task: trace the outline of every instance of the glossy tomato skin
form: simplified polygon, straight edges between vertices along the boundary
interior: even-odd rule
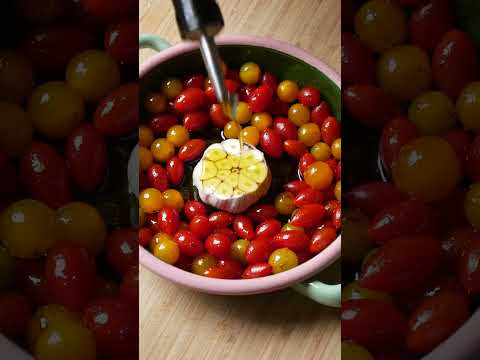
[[[94,40],[93,36],[88,30],[73,26],[57,26],[32,32],[26,39],[22,47],[26,55],[34,67],[42,71],[63,71],[73,56],[85,50],[92,48]]]
[[[195,112],[186,113],[183,118],[183,124],[186,129],[190,132],[196,132],[200,131],[204,129],[208,126],[210,119],[208,113],[204,111],[193,111]]]
[[[86,123],[77,128],[66,140],[65,149],[65,156],[69,172],[73,180],[80,189],[85,192],[94,192],[102,182],[105,176],[107,165],[107,146],[104,138],[101,134],[92,124]]]
[[[207,211],[206,207],[202,202],[193,200],[189,200],[185,203],[184,207],[183,211],[184,211],[186,217],[190,220],[191,220],[196,216],[200,215],[203,216],[207,216]]]
[[[474,44],[467,34],[461,31],[455,30],[449,30],[443,37],[435,49],[432,60],[432,69],[435,82],[439,89],[454,99],[459,95],[461,91],[469,82],[473,81],[478,73],[478,59],[476,49]]]
[[[105,98],[101,101],[96,110],[94,117],[94,125],[104,136],[122,136],[127,135],[134,131],[138,128],[139,121],[138,108],[138,83],[130,83],[121,86],[112,92]]]
[[[225,235],[229,238],[231,242],[238,240],[238,237],[236,233],[231,228],[227,227],[222,227],[224,228],[219,228],[214,230],[215,233],[219,233],[220,234]]]
[[[138,322],[135,316],[127,305],[122,301],[115,299],[104,298],[94,300],[85,310],[83,314],[83,323],[94,333],[98,354],[107,358],[130,359],[137,355],[138,351]]]
[[[179,214],[177,210],[172,208],[162,208],[158,213],[158,223],[161,231],[168,234],[173,236],[177,231],[180,225],[180,218]]]
[[[310,115],[310,119],[311,121],[319,126],[321,126],[325,119],[331,114],[331,110],[329,105],[326,101],[322,101],[319,105],[313,108]]]
[[[283,151],[282,142],[280,135],[272,129],[268,128],[261,132],[260,137],[260,145],[262,150],[269,156],[277,159],[281,157]]]
[[[181,92],[179,96],[175,100],[175,110],[181,113],[186,113],[195,111],[203,107],[206,103],[206,96],[204,91],[198,88],[187,88]]]
[[[294,202],[297,207],[301,207],[301,206],[309,204],[320,203],[323,201],[324,197],[322,192],[318,190],[307,188],[296,195]]]
[[[111,232],[107,240],[107,259],[112,268],[120,275],[125,275],[130,269],[138,264],[138,235],[136,229],[124,228],[120,228]]]
[[[252,240],[247,248],[245,255],[246,261],[250,264],[255,264],[262,263],[266,262],[269,256],[272,251],[271,239],[263,238],[257,238]]]
[[[121,22],[110,25],[104,39],[104,45],[107,52],[118,62],[122,64],[134,64],[138,59],[138,35],[139,29],[137,21],[127,21],[125,22]]]
[[[209,221],[213,228],[222,228],[227,227],[232,223],[234,218],[233,215],[227,212],[223,211],[218,211],[211,213],[209,217]]]
[[[480,135],[477,135],[471,144],[469,145],[466,156],[466,161],[465,165],[467,174],[473,182],[480,182]]]
[[[299,171],[303,174],[304,174],[308,167],[317,161],[315,157],[310,153],[306,153],[302,155],[299,160]]]
[[[289,119],[282,117],[278,117],[274,119],[273,124],[273,128],[280,136],[283,141],[288,140],[296,140],[298,136],[298,132],[296,127]]]
[[[226,235],[221,233],[215,232],[206,239],[205,244],[205,248],[208,253],[220,259],[224,259],[229,257],[230,253],[231,243],[231,239]]]
[[[334,141],[335,140],[339,138],[340,138],[340,126],[335,117],[329,116],[323,121],[320,129],[323,142],[324,142],[330,146],[331,146]]]
[[[464,260],[466,254],[475,238],[480,238],[480,235],[470,226],[463,226],[452,230],[442,239],[441,244],[445,259],[450,268],[455,271],[461,267],[461,261]]]
[[[200,238],[195,235],[192,231],[186,230],[180,230],[175,234],[174,239],[178,245],[180,249],[181,253],[191,257],[195,257],[202,254],[204,249],[203,244],[200,239]]]
[[[242,267],[241,263],[235,260],[229,259],[220,259],[217,267],[222,270],[223,274],[223,278],[230,279],[237,279],[241,277],[242,271]]]
[[[264,72],[261,78],[260,83],[261,85],[265,85],[268,86],[275,92],[277,88],[278,84],[278,79],[272,73],[268,72]]]
[[[29,321],[32,315],[32,310],[25,296],[19,293],[4,293],[0,295],[0,332],[8,337],[15,338],[22,335],[27,327]]]
[[[200,73],[199,74],[195,74],[190,76],[184,80],[183,84],[184,88],[193,88],[193,87],[202,89],[205,81],[205,75],[204,75]]]
[[[212,122],[212,124],[216,127],[222,130],[225,126],[230,120],[225,114],[223,111],[222,106],[219,104],[212,104],[210,108],[210,115]]]
[[[354,34],[347,32],[342,32],[341,38],[342,64],[342,80],[345,85],[358,84],[374,84],[376,75],[375,60],[372,53]]]
[[[236,215],[233,221],[233,228],[238,236],[243,239],[250,240],[254,238],[255,236],[255,231],[252,220],[248,217],[243,215]]]
[[[368,233],[370,238],[374,240],[377,244],[383,244],[394,238],[399,236],[419,234],[432,234],[436,226],[436,219],[431,207],[417,200],[406,200],[385,209],[377,213],[370,223]]]
[[[321,100],[321,96],[320,91],[313,87],[309,86],[306,86],[301,89],[300,90],[298,94],[298,101],[302,104],[309,107],[314,107],[319,105]]]
[[[258,225],[255,231],[255,237],[259,238],[260,237],[264,237],[271,238],[278,234],[281,230],[282,225],[280,221],[274,219],[270,219],[263,222]]]
[[[33,198],[41,201],[53,208],[57,208],[62,206],[72,199],[70,180],[65,161],[52,146],[45,143],[34,142],[24,154],[20,160],[20,173],[21,179],[26,188]]]
[[[183,161],[192,161],[198,159],[206,148],[206,142],[201,139],[192,139],[185,144],[181,146],[178,152],[178,157]]]
[[[342,303],[341,315],[342,325],[342,340],[349,340],[371,349],[385,349],[393,347],[403,347],[404,343],[404,339],[407,331],[407,321],[399,310],[395,306],[392,302],[376,299],[357,299],[346,301]]]
[[[273,97],[274,92],[269,86],[265,85],[261,85],[261,86],[254,90],[252,94],[249,99],[249,105],[252,112],[260,112],[264,111],[271,102]]]
[[[311,237],[309,249],[311,253],[315,254],[319,253],[332,243],[336,239],[337,235],[337,229],[332,226],[326,225],[321,228],[314,231]]]
[[[174,115],[170,114],[161,114],[153,116],[150,120],[149,125],[149,126],[152,130],[154,133],[154,135],[159,136],[166,133],[170,127],[174,126],[178,123],[177,119]]]
[[[273,205],[269,204],[259,204],[252,207],[247,211],[247,215],[256,223],[260,223],[269,219],[275,218],[276,217],[278,213],[276,209]]]
[[[79,311],[87,304],[93,294],[96,274],[95,261],[85,248],[77,247],[60,247],[49,250],[45,266],[46,282],[53,303],[62,305],[73,311]]]
[[[166,168],[167,173],[169,181],[173,186],[177,186],[181,184],[184,178],[184,163],[179,157],[175,156],[169,160],[167,161]]]
[[[423,285],[428,281],[440,263],[442,256],[441,246],[439,241],[429,236],[413,236],[400,237],[390,240],[375,253],[366,263],[360,276],[359,285],[369,289],[391,293],[404,293]]]
[[[249,265],[244,271],[242,275],[242,278],[247,279],[249,279],[261,277],[268,276],[273,274],[272,268],[270,264],[265,262],[266,263],[258,263]]]
[[[319,225],[325,215],[325,207],[321,204],[308,204],[299,208],[293,215],[290,222],[292,225],[297,226],[304,228],[312,228]]]
[[[396,117],[387,122],[383,129],[380,142],[379,152],[384,167],[388,170],[390,170],[400,151],[401,147],[418,136],[417,127],[406,117]]]
[[[307,152],[307,148],[305,144],[303,142],[296,140],[285,140],[283,143],[283,150],[291,157],[298,159],[306,152]]]
[[[51,302],[49,290],[47,286],[45,274],[45,260],[17,260],[16,265],[16,276],[15,281],[19,289],[27,297],[31,304],[38,306],[42,306]]]
[[[407,347],[411,352],[418,353],[427,353],[431,351],[456,331],[470,316],[468,296],[460,291],[443,290],[421,302],[410,316],[409,323],[409,330],[407,336]]]
[[[304,181],[300,180],[293,180],[293,181],[286,183],[283,187],[286,192],[289,192],[296,196],[302,192],[311,188]]]
[[[469,294],[478,295],[480,292],[480,235],[477,234],[470,245],[464,256],[462,257],[460,265],[460,274],[463,286],[467,290]]]
[[[192,219],[189,225],[190,230],[201,239],[205,238],[212,233],[213,229],[213,227],[209,221],[209,219],[204,215],[197,215],[192,218]]]
[[[154,164],[149,167],[147,171],[148,181],[149,187],[152,187],[162,192],[167,190],[169,185],[168,182],[168,177],[167,172],[160,164]]]
[[[293,251],[296,252],[302,251],[308,248],[310,241],[309,237],[303,231],[299,230],[289,230],[285,231],[282,231],[273,237],[272,243],[273,249],[288,248]]]

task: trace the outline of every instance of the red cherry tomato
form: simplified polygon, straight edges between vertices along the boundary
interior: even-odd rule
[[[20,336],[25,332],[29,321],[32,316],[32,311],[27,299],[24,295],[17,293],[4,293],[0,295],[0,333],[13,338]]]
[[[340,160],[337,164],[337,165],[334,171],[335,176],[336,180],[341,180],[341,162]]]
[[[301,206],[309,204],[320,203],[323,201],[324,197],[322,192],[318,190],[307,188],[296,195],[294,202],[297,207],[301,207]]]
[[[480,135],[477,135],[473,141],[468,148],[468,151],[466,155],[466,161],[465,165],[466,167],[466,171],[470,179],[474,182],[480,182]]]
[[[121,22],[110,25],[105,35],[104,44],[106,51],[117,61],[122,64],[135,64],[138,60],[138,43],[139,31],[138,22],[134,21],[130,21],[126,22]]]
[[[93,294],[96,274],[95,267],[95,261],[85,248],[75,247],[58,247],[50,250],[47,256],[45,268],[46,281],[53,303],[62,305],[74,311],[79,311],[87,304]],[[134,246],[138,247],[136,241]]]
[[[306,250],[309,247],[310,241],[309,237],[303,231],[299,230],[288,230],[286,231],[282,231],[273,237],[272,243],[273,249],[288,248],[294,252]]]
[[[327,225],[319,229],[315,230],[312,235],[309,248],[310,252],[316,254],[321,252],[327,247],[336,239],[337,235],[336,228]]]
[[[400,113],[398,105],[391,97],[378,87],[371,85],[353,85],[344,90],[342,99],[344,107],[352,117],[353,119],[370,128],[381,128],[389,120]]]
[[[301,207],[296,210],[291,219],[290,223],[295,226],[306,228],[312,228],[320,224],[325,214],[325,207],[321,204],[309,204]]]
[[[277,89],[278,85],[278,81],[277,79],[272,73],[268,72],[264,72],[261,78],[260,84],[263,85],[265,85],[271,88],[274,93]]]
[[[314,107],[319,105],[321,100],[321,96],[319,90],[313,87],[309,86],[306,86],[301,89],[300,90],[297,97],[298,97],[298,101],[302,104],[309,107]]]
[[[266,262],[269,256],[272,251],[272,246],[270,240],[262,237],[263,238],[258,238],[251,241],[247,248],[245,255],[246,261],[250,264],[255,264],[262,263]]]
[[[45,263],[43,259],[41,260],[17,260],[16,265],[16,276],[15,280],[19,290],[26,296],[32,304],[42,306],[51,302],[49,297],[50,293],[46,283],[45,272]]]
[[[129,83],[122,86],[110,93],[105,99],[101,101],[96,110],[94,117],[94,125],[104,136],[120,136],[127,135],[137,129],[139,124],[138,105],[138,95],[139,89],[137,83]]]
[[[274,97],[266,109],[267,112],[274,116],[278,116],[287,117],[288,115],[289,108],[289,104],[282,101],[278,98]]]
[[[449,232],[443,240],[442,238],[441,245],[442,249],[447,262],[453,270],[457,270],[459,266],[461,261],[464,257],[468,250],[471,244],[478,235],[477,234],[472,227],[468,226],[457,228]]]
[[[342,217],[341,216],[342,210],[341,206],[338,206],[334,209],[332,217],[332,223],[334,227],[338,230],[341,228],[342,221]]]
[[[184,163],[181,159],[176,156],[174,156],[174,157],[167,161],[166,168],[167,173],[169,181],[172,185],[177,186],[181,184],[184,178]]]
[[[190,230],[197,236],[201,239],[205,238],[212,233],[213,229],[213,227],[206,216],[204,215],[198,215],[194,216],[189,225]]]
[[[435,49],[432,60],[432,69],[433,77],[439,89],[451,97],[456,98],[467,84],[475,79],[478,73],[479,66],[476,49],[474,44],[468,35],[464,32],[456,30],[449,30],[442,38]]]
[[[182,113],[186,113],[194,111],[199,109],[206,104],[206,96],[204,91],[198,88],[187,88],[181,92],[175,100],[175,108],[178,112]]]
[[[476,295],[480,294],[480,235],[477,233],[466,253],[462,258],[460,266],[460,271],[462,283],[465,289],[471,294]]]
[[[192,231],[186,230],[180,230],[175,234],[174,239],[178,245],[181,253],[191,257],[195,257],[201,255],[203,252],[203,244],[199,238]]]
[[[181,146],[178,152],[178,156],[180,160],[187,161],[192,161],[198,159],[206,148],[206,142],[201,139],[193,139]]]
[[[338,139],[340,136],[340,127],[337,121],[334,117],[328,116],[323,122],[321,126],[321,136],[324,142],[330,145],[332,144],[334,140]]]
[[[146,216],[145,226],[146,226],[152,229],[153,232],[156,233],[161,232],[158,222],[158,214],[154,213],[147,213]]]
[[[94,192],[102,182],[106,173],[107,161],[107,146],[104,138],[93,125],[86,123],[77,128],[66,140],[65,147],[65,157],[69,172],[73,180],[80,189],[85,192]]]
[[[342,340],[349,340],[359,344],[370,349],[376,349],[397,348],[403,344],[407,330],[407,321],[399,310],[395,306],[392,302],[383,300],[371,299],[355,299],[343,302],[341,310],[342,332]]]
[[[283,186],[284,190],[291,193],[296,196],[297,195],[303,191],[310,189],[309,185],[304,182],[305,181],[299,180],[293,180]]]
[[[405,117],[396,117],[386,123],[386,124],[383,130],[381,138],[379,151],[383,165],[389,170],[400,152],[401,147],[418,136],[416,125]]]
[[[282,140],[296,140],[298,136],[298,132],[296,127],[289,119],[282,117],[277,117],[273,122],[273,127],[274,131],[278,133]]]
[[[252,112],[260,112],[264,111],[271,102],[273,97],[274,92],[268,85],[262,85],[255,90],[250,97],[249,101],[249,105]]]
[[[235,231],[234,231],[228,227],[222,227],[224,228],[219,228],[214,230],[215,233],[217,233],[225,235],[231,240],[231,242],[238,240],[238,237]]]
[[[260,137],[260,145],[262,150],[269,156],[273,158],[280,158],[282,154],[283,150],[282,145],[282,141],[280,135],[272,129],[268,128],[261,132]]]
[[[273,205],[269,204],[259,204],[252,207],[248,210],[247,214],[254,222],[259,223],[276,217],[278,213],[276,209]]]
[[[374,56],[370,50],[354,35],[348,32],[343,32],[341,36],[341,48],[342,56],[341,60],[342,68],[342,81],[345,85],[358,84],[374,84],[376,77],[376,69]]]
[[[205,93],[206,99],[208,104],[213,104],[218,102],[216,95],[215,90],[213,86],[209,86],[205,88]]]
[[[371,182],[356,186],[346,194],[346,200],[350,207],[358,209],[367,216],[372,217],[382,210],[392,206],[402,201],[403,196],[392,183],[379,182]]]
[[[234,218],[233,215],[227,212],[221,211],[218,211],[211,213],[209,217],[209,221],[213,228],[223,228],[228,226],[232,223]]]
[[[219,104],[212,104],[210,108],[210,115],[212,122],[212,124],[216,127],[222,130],[225,126],[230,120],[225,114],[221,105]]]
[[[127,228],[120,228],[111,232],[107,240],[107,259],[112,268],[120,275],[125,275],[130,269],[138,264],[138,235],[135,229]]]
[[[311,121],[319,126],[321,126],[326,118],[331,115],[331,111],[330,107],[328,103],[324,101],[322,101],[319,105],[315,107],[311,110],[310,119]]]
[[[191,220],[196,216],[200,215],[203,216],[207,216],[207,211],[206,206],[202,203],[198,201],[192,200],[190,200],[185,203],[183,211],[188,219]]]
[[[177,231],[180,225],[180,217],[178,212],[176,209],[168,208],[162,208],[158,213],[158,222],[160,230],[163,232],[173,236]]]
[[[198,88],[202,89],[204,85],[205,79],[205,75],[201,74],[194,74],[184,80],[183,85],[184,88]]]
[[[190,132],[196,132],[200,131],[204,129],[208,126],[210,119],[208,114],[204,111],[194,111],[196,112],[191,112],[184,115],[183,120],[183,124],[186,129]]]
[[[425,284],[430,278],[440,262],[442,254],[439,241],[429,236],[413,236],[402,237],[396,238],[389,241],[374,254],[369,259],[364,267],[360,276],[359,285],[369,289],[391,293],[404,293]]]
[[[153,234],[150,228],[143,227],[139,229],[138,234],[138,240],[140,245],[144,247],[148,247],[153,236]]]
[[[374,240],[377,244],[383,244],[399,236],[419,234],[431,234],[435,229],[436,223],[436,219],[431,207],[417,200],[406,200],[380,211],[371,221],[368,231],[369,237]]]
[[[20,160],[20,174],[22,182],[32,197],[43,202],[51,207],[56,208],[60,207],[67,203],[71,200],[71,194],[70,181],[65,161],[52,146],[45,143],[34,142],[26,151]]]
[[[409,323],[409,330],[407,336],[407,349],[415,353],[427,353],[431,351],[456,331],[470,316],[469,305],[469,299],[465,294],[459,291],[453,291],[443,290],[429,298],[426,298],[413,312],[410,316]]]
[[[278,220],[272,219],[270,219],[263,222],[258,225],[255,232],[255,236],[258,238],[262,237],[271,238],[273,237],[281,231],[282,224]]]
[[[238,90],[239,96],[239,100],[248,103],[250,100],[251,95],[252,95],[256,88],[254,85],[248,85],[244,84],[240,86]]]
[[[272,275],[273,271],[271,266],[270,264],[265,262],[266,263],[258,263],[249,265],[244,271],[242,275],[242,278],[247,279],[249,279],[261,277]]]
[[[302,142],[298,140],[285,140],[283,143],[283,150],[290,156],[294,158],[299,159],[306,151],[307,153],[307,148],[305,144]]]
[[[161,115],[156,115],[152,117],[149,123],[149,126],[152,130],[156,136],[162,135],[163,134],[167,132],[169,128],[177,124],[178,123],[177,119],[174,115],[168,114],[159,114]]]
[[[139,304],[139,270],[138,266],[132,268],[127,272],[122,281],[120,288],[120,295],[121,299],[131,306],[137,308]]]
[[[138,354],[138,324],[135,315],[125,303],[119,300],[115,299],[104,298],[93,301],[85,310],[83,316],[83,323],[92,331],[94,335],[98,353],[105,358],[113,358],[125,360],[130,359]]]
[[[157,164],[152,164],[147,171],[148,181],[149,186],[154,188],[162,192],[167,190],[168,188],[168,177],[167,172],[161,165]]]
[[[230,238],[226,235],[221,233],[216,232],[209,236],[208,237],[205,242],[205,248],[209,254],[221,259],[228,258],[230,254],[231,242]]]
[[[239,237],[244,239],[249,240],[253,239],[255,236],[255,232],[254,227],[252,221],[249,217],[242,215],[238,215],[234,218],[233,223],[233,227],[236,233]]]
[[[240,262],[230,259],[220,259],[217,266],[218,271],[217,274],[220,274],[220,278],[229,279],[237,279],[241,277],[242,273],[242,266]],[[209,272],[207,269],[206,276],[209,276]]]
[[[303,175],[305,171],[306,171],[308,167],[317,161],[315,157],[310,153],[306,153],[300,158],[299,163],[299,170]]]

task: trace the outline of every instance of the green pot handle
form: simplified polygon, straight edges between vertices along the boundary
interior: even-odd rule
[[[306,296],[319,303],[327,306],[336,307],[340,307],[341,291],[341,284],[333,285],[326,284],[319,281],[312,281],[310,282],[303,282],[292,286],[293,289],[305,296]],[[148,48],[159,52],[168,48],[172,45],[157,35],[149,34],[141,34],[139,41],[140,49]]]

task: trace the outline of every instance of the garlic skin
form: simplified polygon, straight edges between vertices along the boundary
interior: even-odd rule
[[[244,144],[241,152],[240,143],[238,139],[229,139],[217,144],[213,144],[206,149],[201,159],[194,168],[192,177],[194,186],[198,189],[199,197],[203,202],[221,210],[236,214],[244,211],[268,193],[272,180],[271,173],[268,167],[263,153],[251,145]]]

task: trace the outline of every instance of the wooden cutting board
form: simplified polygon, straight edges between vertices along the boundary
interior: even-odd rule
[[[289,289],[270,294],[240,297],[225,297],[196,293],[162,279],[141,267],[140,276],[140,360],[176,360],[189,359],[228,360],[232,359],[267,360],[340,360],[340,323],[338,311],[321,306]],[[340,72],[340,0],[219,0],[226,23],[224,34],[248,34],[268,36],[291,43],[308,51]],[[170,0],[140,0],[140,32],[158,34],[174,45],[180,41]],[[140,56],[140,62],[154,53],[145,49]]]

